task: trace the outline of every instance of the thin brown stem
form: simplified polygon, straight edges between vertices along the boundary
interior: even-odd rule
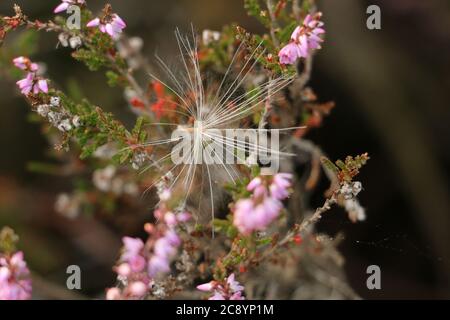
[[[274,7],[273,0],[267,0],[266,3],[268,11],[271,24],[270,25],[270,32],[271,36],[274,46],[278,47],[279,46],[279,42],[277,37],[276,36],[276,30],[278,27],[277,20],[276,22],[276,17],[274,11]]]

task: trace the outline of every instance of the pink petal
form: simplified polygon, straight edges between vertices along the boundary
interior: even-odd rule
[[[38,82],[38,86],[41,91],[45,93],[48,93],[48,85],[46,80],[39,80]]]
[[[196,288],[201,291],[207,292],[212,290],[213,289],[213,285],[210,281],[209,283],[202,284],[197,286]]]
[[[69,3],[65,2],[63,2],[54,9],[54,13],[59,13],[67,10],[67,9],[70,5]]]
[[[27,95],[31,92],[32,86],[30,85],[31,86],[24,87],[21,91],[22,94]]]
[[[295,40],[294,41],[298,40],[298,39],[301,29],[298,25],[293,32],[291,36],[291,40]]]
[[[89,22],[88,22],[86,26],[89,27],[95,27],[100,25],[100,19],[98,18],[96,18],[94,19]]]
[[[257,178],[252,179],[248,185],[247,186],[247,190],[250,191],[254,190],[256,187],[261,185],[262,181],[260,177],[255,177]]]
[[[123,29],[126,27],[126,23],[116,14],[114,16],[114,22],[118,24],[118,26],[122,27],[120,28]]]

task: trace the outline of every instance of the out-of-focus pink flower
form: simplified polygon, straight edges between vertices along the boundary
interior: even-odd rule
[[[43,79],[37,81],[37,89],[35,86],[34,91],[35,94],[39,93],[39,91],[41,91],[45,93],[48,93],[48,85],[47,80]]]
[[[114,40],[118,39],[118,38],[122,32],[123,29],[126,28],[126,24],[117,14],[113,14],[109,17],[106,17],[104,21],[99,18],[96,18],[87,23],[87,27],[98,27],[101,32],[109,34]]]
[[[16,82],[16,83],[19,87],[21,90],[22,94],[27,95],[31,92],[35,93],[33,94],[37,94],[40,92],[48,93],[48,87],[47,80],[43,79],[38,80],[35,75],[36,74],[30,73],[28,73],[26,77],[26,78],[23,79]]]
[[[141,281],[137,281],[130,284],[129,287],[130,294],[133,296],[140,297],[144,295],[145,295],[148,290],[148,286],[143,282]]]
[[[39,69],[38,64],[34,63],[32,63],[30,59],[26,57],[21,56],[14,59],[13,60],[14,65],[18,68],[22,70],[25,70],[35,72]]]
[[[140,238],[123,237],[124,246],[118,265],[113,269],[118,275],[118,280],[122,282],[124,288],[112,288],[107,291],[106,296],[107,300],[140,299],[145,298],[149,293],[151,289],[151,284],[154,279],[170,271],[170,265],[176,254],[181,243],[181,239],[175,230],[179,222],[185,222],[189,220],[191,216],[188,212],[183,211],[177,214],[169,210],[165,202],[162,200],[160,206],[153,212],[157,221],[155,224],[147,223],[144,228],[150,236],[145,244]]]
[[[113,287],[115,288],[111,288],[107,289],[106,295],[106,299],[109,300],[120,300],[121,298],[121,292],[119,288]]]
[[[23,79],[16,82],[16,83],[19,87],[21,90],[22,94],[28,95],[26,94],[28,94],[32,91],[34,83],[34,76],[32,73],[28,73],[26,77]]]
[[[283,206],[281,202],[289,196],[289,189],[291,185],[292,174],[280,173],[274,176],[271,181],[258,177],[254,178],[247,186],[247,191],[253,191],[251,198],[243,199],[238,200],[235,205],[233,223],[243,235],[248,235],[256,230],[265,230],[278,216]]]
[[[2,256],[0,259],[0,300],[26,300],[31,298],[31,293],[32,289],[29,271],[22,252],[19,251],[11,256]]]
[[[116,273],[121,276],[124,277],[128,277],[131,273],[131,268],[129,264],[127,263],[123,263],[121,264],[115,268]]]
[[[230,296],[229,300],[245,300],[245,297],[243,297],[241,292],[237,292],[235,293],[231,296]]]
[[[129,265],[132,272],[140,272],[145,269],[146,262],[145,258],[139,255],[136,255],[129,260]]]
[[[62,0],[62,3],[57,6],[54,10],[54,13],[59,13],[65,11],[72,5],[80,5],[85,3],[85,0]]]
[[[225,298],[222,294],[217,291],[215,291],[213,295],[209,298],[207,299],[210,300],[226,300]]]
[[[256,230],[265,230],[277,217],[282,208],[282,204],[277,200],[270,197],[265,197],[260,203],[256,202],[252,199],[242,199],[237,202],[234,213],[234,224],[242,234],[247,235]]]
[[[177,251],[178,247],[181,243],[181,241],[179,237],[174,230],[170,229],[165,232],[162,238],[157,239],[154,245],[153,255],[149,261],[148,271],[150,276],[154,277],[160,274],[168,272],[170,269],[170,262],[173,258]]]
[[[279,55],[280,63],[285,64],[294,64],[300,55],[300,50],[298,45],[294,42],[290,42],[279,51]]]
[[[206,292],[212,292],[212,295],[207,300],[246,300],[242,295],[244,288],[239,282],[235,280],[235,276],[233,272],[228,278],[225,278],[223,282],[211,281],[207,283],[196,286],[198,290]]]
[[[310,55],[312,50],[319,49],[321,48],[321,44],[323,40],[320,36],[326,32],[323,28],[324,23],[320,19],[323,13],[319,12],[313,15],[308,14],[305,18],[301,26],[297,26],[293,33],[292,33],[290,42],[279,51],[280,64],[294,64],[297,59],[302,57],[306,58]]]
[[[168,272],[170,269],[169,263],[167,258],[156,255],[154,255],[154,256],[150,258],[148,265],[148,273],[150,277],[155,277],[159,274]]]
[[[261,177],[255,177],[255,178],[251,180],[247,186],[247,190],[249,191],[253,191],[254,189],[262,184],[262,180]]]
[[[235,280],[235,276],[233,272],[227,279],[227,284],[232,292],[239,292],[244,290],[244,288],[239,282]]]
[[[289,195],[288,189],[291,187],[292,174],[286,173],[279,173],[274,176],[273,181],[269,188],[272,197],[278,200],[282,200],[286,199]]]
[[[187,212],[184,211],[177,214],[177,220],[180,222],[186,222],[190,220],[192,215]]]
[[[27,76],[23,79],[16,82],[22,93],[22,94],[27,95],[32,92],[32,93],[37,94],[40,92],[48,93],[48,85],[47,80],[41,78],[37,76],[37,73],[39,68],[36,63],[32,63],[30,59],[21,56],[14,59],[13,60],[14,65],[18,68],[22,70],[28,71]]]
[[[207,282],[209,283],[202,284],[197,286],[196,288],[201,291],[207,292],[212,291],[214,287],[213,282]]]
[[[129,261],[128,260],[136,255],[138,255],[143,248],[144,244],[142,240],[138,238],[124,237],[122,239],[124,246],[124,250],[121,259],[125,261]]]

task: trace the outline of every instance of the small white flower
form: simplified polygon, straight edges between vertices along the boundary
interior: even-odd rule
[[[218,41],[220,38],[220,32],[206,29],[207,30],[203,30],[202,35],[202,40],[205,45],[208,45],[214,41]]]
[[[354,181],[356,182],[353,182],[352,187],[352,192],[354,196],[357,196],[360,192],[362,189],[362,183],[358,181]]]
[[[136,170],[139,170],[148,158],[147,154],[144,152],[140,152],[136,154],[135,154],[132,160],[132,168]]]
[[[61,121],[57,126],[58,129],[63,132],[67,132],[71,130],[72,128],[72,126],[69,119],[65,119]]]
[[[74,196],[71,197],[69,194],[65,193],[61,193],[57,198],[55,204],[55,211],[60,214],[70,219],[73,219],[80,215],[81,209],[81,201],[80,197]]]
[[[50,111],[48,114],[48,118],[51,124],[56,125],[60,122],[62,118],[62,114],[58,112]]]
[[[348,212],[349,218],[352,222],[364,221],[366,219],[366,215],[365,210],[356,199],[352,199],[348,200],[345,200],[344,205],[346,211]]]
[[[165,188],[161,190],[158,194],[161,201],[167,201],[169,200],[171,196],[171,192],[170,189],[166,188]]]
[[[116,168],[114,166],[110,165],[102,169],[98,169],[94,171],[93,176],[93,183],[95,187],[101,191],[106,192],[110,191],[111,189],[111,183],[112,179],[116,172]]]
[[[39,105],[36,110],[36,111],[39,115],[43,117],[47,117],[47,116],[50,111],[50,106],[48,105]]]
[[[77,127],[81,126],[81,120],[79,116],[74,116],[72,119],[72,123],[75,128],[79,128]]]
[[[78,36],[75,36],[71,37],[69,41],[71,49],[75,49],[81,46],[82,45],[82,41],[80,37]]]
[[[60,105],[60,99],[61,101],[60,97],[54,96],[55,97],[51,97],[50,100],[50,105],[55,107],[59,107]]]
[[[132,49],[136,51],[136,52],[141,50],[143,46],[144,42],[142,38],[138,37],[131,37],[129,40],[129,44]]]
[[[68,41],[69,39],[69,35],[66,33],[60,33],[58,36],[59,43],[64,47],[68,47],[69,43]]]
[[[347,183],[345,183],[341,186],[340,193],[343,195],[344,199],[348,200],[353,198],[353,190],[351,185]]]

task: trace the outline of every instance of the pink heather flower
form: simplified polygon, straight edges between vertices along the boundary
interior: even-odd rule
[[[292,186],[291,185],[292,174],[284,173],[279,173],[274,176],[273,181],[269,188],[272,197],[278,200],[282,200],[286,199],[289,195],[288,189]]]
[[[16,82],[16,83],[19,87],[21,90],[22,94],[28,95],[26,94],[28,94],[32,91],[34,83],[34,76],[32,73],[28,73],[26,77],[26,78],[23,79]]]
[[[170,227],[174,227],[178,222],[176,216],[173,212],[169,212],[165,214],[164,219],[166,224]]]
[[[155,225],[149,223],[145,225],[144,229],[148,232],[149,238],[145,244],[138,238],[125,237],[122,239],[124,245],[119,263],[114,269],[123,285],[123,288],[112,288],[107,290],[106,295],[106,299],[111,300],[134,299],[140,299],[145,297],[149,292],[153,279],[161,275],[170,271],[170,265],[182,241],[176,232],[175,227],[180,221],[184,222],[190,219],[190,214],[186,212],[175,214],[167,209],[164,203],[153,213],[158,220]]]
[[[54,13],[59,13],[65,11],[69,8],[69,6],[78,4],[80,5],[85,3],[85,0],[62,0],[62,3],[59,5],[54,9]]]
[[[27,95],[32,92],[32,93],[37,94],[40,92],[48,93],[48,85],[47,80],[39,78],[37,75],[37,72],[39,68],[36,63],[32,63],[30,59],[21,56],[14,59],[13,60],[14,65],[18,68],[22,70],[28,71],[27,76],[23,79],[16,82],[20,89],[23,95]]]
[[[209,298],[207,299],[210,300],[226,300],[225,298],[222,294],[217,291],[215,291],[213,295]]]
[[[142,255],[142,249],[144,248],[144,244],[142,240],[138,238],[124,237],[123,239],[124,247],[123,252],[121,256],[121,261],[127,263],[133,273],[141,272],[145,267],[146,263],[146,259]]]
[[[281,200],[286,199],[289,195],[289,189],[291,186],[292,175],[287,173],[279,173],[274,176],[269,186],[263,182],[262,177],[255,177],[247,186],[247,190],[253,192],[251,198],[238,200],[235,205],[233,223],[243,235],[248,235],[257,230],[265,230],[278,216],[283,207]]]
[[[323,13],[319,12],[313,15],[308,14],[305,18],[301,26],[297,26],[293,32],[289,43],[281,49],[279,53],[280,63],[285,64],[294,64],[297,59],[302,57],[307,58],[310,54],[312,50],[319,49],[321,48],[321,44],[323,40],[320,36],[326,32],[323,28],[324,23],[320,19]]]
[[[22,94],[27,95],[31,92],[35,93],[33,94],[37,94],[40,92],[48,93],[48,87],[47,80],[43,79],[38,80],[35,75],[34,73],[28,73],[26,77],[26,78],[23,79],[16,82],[16,83],[19,87],[21,90]]]
[[[149,261],[148,272],[151,277],[154,277],[160,274],[168,272],[170,269],[170,262],[176,253],[181,242],[179,237],[174,230],[170,229],[166,231],[163,237],[159,238],[155,243],[154,248],[153,255]]]
[[[224,280],[224,283],[220,284],[219,282],[215,281],[211,281],[207,283],[196,286],[198,290],[206,292],[212,292],[212,295],[207,300],[245,300],[245,297],[242,296],[242,292],[244,288],[239,282],[235,280],[235,276],[233,272],[229,277]]]
[[[280,50],[279,55],[280,63],[283,64],[294,64],[298,57],[300,57],[300,52],[299,48],[297,44],[293,42],[291,42],[285,46]]]
[[[107,22],[103,22],[100,18],[96,18],[87,23],[87,27],[99,27],[99,28],[101,32],[109,34],[114,40],[118,39],[118,38],[122,32],[122,30],[126,27],[126,23],[116,14],[112,14],[110,18],[109,18]]]
[[[115,268],[116,273],[121,276],[124,277],[128,277],[131,273],[131,268],[129,264],[127,263],[123,263],[121,264]]]
[[[155,255],[160,256],[158,257],[165,258],[170,256],[174,253],[175,249],[169,242],[166,238],[161,238],[157,240],[155,244],[154,251]]]
[[[140,281],[138,281],[131,283],[129,286],[129,290],[131,295],[136,297],[140,297],[144,296],[147,292],[148,291],[148,287],[144,282]]]
[[[247,186],[247,190],[249,191],[253,191],[254,189],[262,184],[262,180],[261,177],[257,177],[253,179],[252,179],[248,185]]]
[[[124,237],[122,239],[124,246],[124,251],[122,255],[122,259],[126,261],[127,260],[128,260],[134,256],[140,254],[140,251],[143,249],[144,245],[143,241],[138,238]]]
[[[139,255],[138,255],[131,257],[128,261],[130,268],[132,272],[140,272],[145,269],[146,262],[145,258]]]
[[[202,284],[197,286],[196,288],[201,291],[207,292],[212,291],[214,287],[213,282],[209,282],[209,283]]]
[[[190,220],[191,219],[191,215],[187,212],[181,212],[177,214],[177,220],[180,222],[186,222]]]
[[[31,298],[31,293],[32,289],[29,271],[23,257],[23,253],[19,251],[9,257],[4,256],[0,258],[0,300],[26,300]]]
[[[229,300],[245,300],[245,297],[243,297],[241,292],[237,292],[235,293],[231,296],[230,296]]]
[[[115,288],[110,288],[107,290],[106,297],[107,300],[120,300],[121,298],[121,292],[119,288],[113,287]]]
[[[159,256],[155,255],[149,260],[148,267],[148,273],[150,277],[154,277],[158,275],[158,274],[165,273],[169,271],[170,271],[170,266],[168,261],[166,258]]]
[[[235,207],[233,223],[243,235],[247,235],[256,230],[265,230],[278,216],[282,208],[282,204],[277,200],[270,197],[266,197],[259,203],[257,205],[253,199],[242,199],[237,202]]]
[[[32,63],[30,59],[22,56],[21,56],[14,59],[13,60],[14,65],[18,68],[22,70],[26,70],[30,71],[35,72],[39,69],[38,64],[34,63]]]
[[[227,284],[232,292],[239,292],[244,290],[244,288],[239,282],[235,280],[235,276],[233,272],[227,279]]]

